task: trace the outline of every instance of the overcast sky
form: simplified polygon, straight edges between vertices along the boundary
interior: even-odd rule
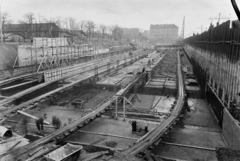
[[[32,12],[38,15],[42,15],[46,17],[74,17],[77,21],[86,20],[91,20],[98,24],[112,25],[117,24],[123,27],[129,27],[127,28],[135,27],[146,30],[150,29],[150,24],[176,24],[179,28],[179,35],[182,27],[183,16],[185,16],[185,37],[194,31],[197,32],[201,32],[201,24],[204,31],[208,27],[211,21],[209,17],[218,18],[218,14],[221,13],[221,17],[226,18],[231,18],[231,20],[236,20],[237,18],[229,0],[0,0],[2,11],[7,11],[14,23],[16,23],[23,18],[23,15],[28,12]],[[216,24],[217,20],[216,18],[212,21]],[[221,19],[221,22],[228,20],[226,19]]]

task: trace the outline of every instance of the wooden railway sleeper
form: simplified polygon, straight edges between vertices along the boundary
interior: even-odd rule
[[[79,128],[81,128],[85,126],[83,124],[79,124],[78,127]]]
[[[78,127],[75,127],[69,130],[71,133],[72,133],[78,130]]]
[[[68,136],[70,133],[68,131],[63,134],[66,136]]]
[[[153,144],[154,146],[158,146],[159,144],[162,140],[162,138],[159,139],[155,142]]]

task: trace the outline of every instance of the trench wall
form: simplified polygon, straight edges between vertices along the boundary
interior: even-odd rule
[[[222,98],[219,95],[217,90],[215,89],[216,87],[211,85],[211,83],[209,83],[209,75],[207,65],[209,62],[207,59],[201,56],[202,51],[199,49],[188,44],[186,48],[185,46],[185,52],[188,58],[192,64],[193,66],[194,73],[196,76],[201,87],[201,89],[203,93],[202,94],[207,100],[209,104],[211,104],[212,109],[217,118],[219,122],[219,126],[221,127],[224,138],[226,141],[229,147],[235,149],[240,150],[240,130],[239,121],[235,119],[229,111],[226,105],[222,102]]]

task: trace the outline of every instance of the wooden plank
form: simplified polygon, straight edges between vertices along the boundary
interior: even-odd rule
[[[216,151],[216,149],[214,148],[203,147],[191,145],[182,144],[176,143],[164,142],[160,142],[167,145],[169,145],[178,146],[190,148],[199,149],[203,150]]]
[[[111,134],[101,133],[95,132],[85,131],[79,130],[76,132],[79,132],[89,134],[99,135],[108,136],[121,138],[134,140],[138,140],[138,138],[128,137],[117,135]]]
[[[0,89],[2,90],[8,90],[22,86],[33,83],[37,82],[37,80],[32,80],[34,81],[30,81],[19,84],[7,87],[3,88]]]
[[[119,150],[120,151],[124,149],[117,148],[113,148],[101,145],[91,145],[88,143],[81,142],[75,141],[66,141],[69,143],[73,144],[82,145],[96,147],[108,149],[114,151]]]
[[[17,112],[28,117],[30,117],[36,120],[39,120],[39,118],[30,114],[27,113],[23,111],[18,110]],[[49,122],[45,120],[43,122],[48,125],[50,125],[50,122]]]
[[[107,151],[103,151],[101,152],[97,152],[93,154],[87,158],[82,160],[83,161],[90,161],[99,157],[105,154],[106,154],[110,153]]]

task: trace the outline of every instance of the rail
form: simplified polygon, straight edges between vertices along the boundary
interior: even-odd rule
[[[151,131],[149,132],[144,136],[137,142],[135,144],[128,148],[122,151],[123,154],[128,155],[135,155],[141,152],[142,152],[155,143],[153,142],[158,142],[162,136],[166,133],[168,133],[174,124],[176,124],[178,117],[181,112],[183,106],[184,92],[184,85],[182,75],[180,58],[179,50],[177,55],[178,59],[178,66],[177,70],[178,78],[178,99],[174,109],[172,112],[172,114],[161,124]]]
[[[64,138],[70,134],[76,131],[80,128],[82,127],[89,122],[93,120],[105,112],[106,108],[111,105],[111,104],[117,97],[122,95],[126,93],[142,76],[142,74],[139,75],[125,87],[121,89],[112,97],[101,105],[101,106],[90,113],[81,118],[82,119],[77,120],[71,124],[68,125],[52,133],[33,142],[27,145],[20,148],[14,150],[14,151],[6,153],[0,156],[0,158],[10,153],[15,156],[18,157],[27,153],[31,150],[39,146],[51,141],[55,140],[59,140]]]
[[[90,69],[86,69],[86,71],[80,70],[78,70],[78,73],[70,72],[70,74],[64,76],[59,78],[55,79],[52,80],[38,85],[28,89],[20,92],[9,97],[5,99],[0,101],[0,105],[3,106],[7,104],[12,102],[17,99],[24,96],[25,95],[35,91],[38,89],[39,89],[52,84],[59,81],[69,78],[78,74],[86,73],[86,72],[94,70],[94,67],[92,67],[92,63],[91,65],[84,65],[85,67],[83,68],[87,68],[91,67]],[[139,53],[133,56],[131,56],[128,58],[127,59],[128,61],[129,62],[140,57],[144,55],[141,50],[140,52],[139,50],[140,54]],[[98,64],[94,65],[99,67],[97,68],[106,67],[107,67],[107,61],[103,61],[105,62],[95,62]],[[117,62],[117,60],[112,61],[109,59],[111,65]],[[120,58],[119,61],[124,61],[124,58]],[[119,66],[124,64],[118,64]],[[123,62],[123,63],[127,63],[127,62]],[[82,68],[84,67],[82,66],[81,66]],[[113,68],[112,66],[111,68]]]
[[[24,110],[22,111],[33,108],[40,102],[40,103],[46,99],[59,92],[61,93],[62,91],[67,90],[72,87],[78,84],[79,83],[84,81],[90,79],[95,76],[94,74],[92,75],[86,76],[85,78],[75,81],[67,85],[56,89],[52,91],[42,95],[30,100],[23,103],[8,110],[2,113],[2,118],[0,118],[0,123],[6,120],[7,118],[12,116],[15,115],[18,110]],[[135,58],[139,57],[144,56],[144,53],[142,53],[140,54],[135,56],[132,58],[137,57]],[[105,70],[101,72],[98,73],[100,74],[106,72]],[[118,64],[121,65],[122,65],[127,62],[123,62],[123,64]],[[34,91],[34,89],[31,89],[31,91]],[[15,99],[18,97],[12,97]],[[132,59],[128,60],[131,61]],[[112,68],[114,68],[113,66]],[[92,68],[91,70],[93,70]],[[67,76],[66,78],[68,78]],[[1,100],[0,102],[1,104]],[[9,98],[8,99],[9,101]]]
[[[21,79],[28,78],[36,75],[37,74],[42,74],[46,71],[42,71],[38,72],[34,72],[29,74],[21,75],[23,76],[18,76],[11,78],[3,80],[0,81],[0,86],[11,82],[14,81]],[[128,51],[130,49],[125,49],[123,50],[111,51],[103,53],[100,53],[100,55],[109,54],[117,53],[115,54],[122,52]],[[56,67],[55,69],[57,69]]]

